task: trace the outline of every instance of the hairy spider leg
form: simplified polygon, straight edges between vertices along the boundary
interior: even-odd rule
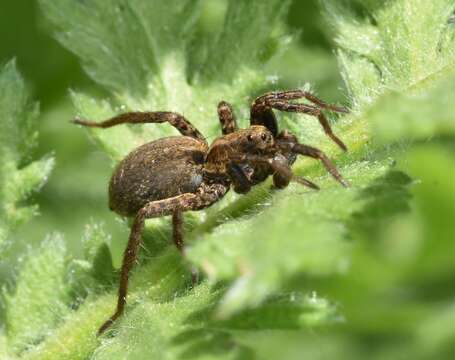
[[[294,176],[292,180],[300,184],[308,187],[315,190],[320,190],[320,187],[314,183],[307,179],[301,176]]]
[[[228,190],[227,186],[220,184],[202,185],[196,193],[186,193],[170,198],[151,202],[145,205],[137,214],[134,219],[127,246],[124,252],[121,271],[117,305],[115,313],[102,325],[98,331],[98,336],[108,329],[118,317],[122,315],[126,304],[126,300],[128,289],[129,273],[137,259],[138,252],[141,241],[141,237],[144,227],[144,223],[146,219],[170,215],[190,210],[199,210],[211,205],[223,197]],[[178,248],[183,246],[183,238],[180,229],[173,230],[174,240]]]
[[[270,157],[270,155],[241,154],[237,155],[233,155],[231,159],[233,164],[240,164],[245,163],[253,165],[265,165],[269,167],[274,175],[274,181],[276,176],[279,182],[275,185],[279,188],[286,187],[294,176],[291,169],[288,164],[284,157],[279,158],[275,157]]]
[[[316,148],[306,145],[297,143],[292,147],[292,151],[297,154],[310,157],[316,159],[320,160],[329,173],[342,185],[345,187],[349,187],[349,182],[346,181],[338,171],[335,165],[332,163],[324,152]]]
[[[272,100],[295,100],[299,99],[304,98],[313,103],[319,106],[320,108],[329,110],[334,112],[349,113],[349,110],[345,107],[327,103],[310,92],[298,89],[294,90],[278,91],[273,91],[265,94],[257,98],[255,102],[267,101]]]
[[[73,123],[89,127],[106,128],[122,124],[164,123],[167,122],[179,131],[182,135],[194,138],[206,142],[204,136],[183,116],[174,112],[128,112],[116,116],[102,122],[97,122],[80,119],[74,119]]]
[[[246,154],[233,157],[233,161],[244,162],[252,164],[268,164],[273,171],[273,179],[274,185],[278,188],[283,188],[287,186],[290,181],[295,181],[301,184],[316,190],[319,190],[319,186],[303,177],[294,175],[291,169],[284,159],[286,158],[270,158],[270,156],[262,155],[257,155]],[[349,182],[346,181],[338,171],[336,167],[322,151],[316,148],[302,144],[297,143],[292,145],[292,151],[297,154],[314,158],[320,160],[329,173],[341,184],[345,187],[349,187]]]
[[[172,216],[172,230],[173,241],[176,247],[183,256],[185,256],[185,252],[183,236],[183,211],[179,210],[175,210]],[[199,273],[197,268],[193,267],[191,269],[191,274],[192,286],[194,287],[198,282]]]
[[[236,131],[237,130],[237,126],[236,119],[234,112],[231,105],[225,101],[221,101],[218,105],[217,109],[218,115],[222,130],[222,134],[224,135],[232,133]]]
[[[235,193],[243,194],[247,193],[251,190],[252,184],[248,178],[243,167],[236,163],[230,163],[227,167],[227,172],[232,182]]]
[[[251,107],[251,125],[261,125],[266,126],[276,137],[278,134],[278,126],[276,118],[272,109],[288,112],[299,112],[317,117],[326,134],[343,150],[347,151],[346,145],[334,134],[328,121],[321,109],[325,109],[329,111],[347,113],[348,111],[346,108],[326,103],[307,91],[295,90],[279,92],[271,92],[256,98]],[[299,104],[291,103],[288,101],[298,99],[305,98],[316,105]]]

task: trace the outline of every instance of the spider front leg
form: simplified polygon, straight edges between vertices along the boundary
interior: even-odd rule
[[[236,162],[244,164],[246,163],[257,169],[258,166],[265,167],[267,175],[273,175],[273,182],[275,187],[281,189],[287,187],[291,181],[295,181],[313,189],[319,190],[318,186],[305,178],[294,175],[288,163],[288,160],[284,156],[280,154],[273,156],[262,155],[242,154],[244,155],[233,156],[232,160]],[[251,188],[251,184],[255,184],[250,182],[249,185]]]
[[[349,111],[346,108],[326,103],[309,92],[300,90],[289,90],[291,91],[275,92],[268,93],[257,98],[253,103],[251,109],[251,125],[262,125],[266,127],[276,136],[278,135],[278,127],[276,118],[272,109],[288,112],[298,112],[311,115],[317,117],[326,134],[343,150],[347,151],[346,145],[334,134],[326,117],[322,111],[323,109],[335,112],[347,113]],[[295,100],[304,98],[313,103],[314,105],[291,103],[290,100]]]
[[[173,232],[174,242],[178,249],[183,253],[183,241],[181,213],[190,210],[199,210],[209,206],[220,199],[227,192],[228,188],[221,184],[213,184],[211,185],[202,185],[196,193],[186,193],[171,198],[150,202],[140,209],[134,219],[127,246],[124,252],[121,270],[116,311],[98,330],[98,335],[102,334],[105,330],[109,328],[117,318],[121,316],[124,311],[128,290],[129,274],[133,266],[136,262],[144,225],[146,219],[159,217],[168,215],[172,215],[174,228]]]
[[[237,127],[236,118],[231,105],[225,101],[221,101],[218,105],[217,110],[219,119],[222,129],[222,134],[224,135],[232,133],[236,131]]]
[[[329,173],[341,184],[345,187],[349,187],[349,183],[344,179],[335,166],[329,159],[325,153],[318,149],[307,145],[295,143],[292,147],[292,151],[297,154],[307,156],[316,159],[320,160]]]
[[[272,169],[274,171],[273,176],[273,184],[277,189],[282,189],[288,186],[291,181],[299,183],[314,190],[320,190],[319,186],[315,184],[309,180],[303,177],[294,175],[288,163],[288,159],[284,156],[279,154],[273,158]]]
[[[251,180],[251,177],[254,173],[254,169],[248,165],[244,164],[231,163],[227,167],[227,172],[232,182],[235,192],[240,194],[244,194],[249,192],[254,184]]]

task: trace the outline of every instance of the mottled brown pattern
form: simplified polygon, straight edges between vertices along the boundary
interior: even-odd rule
[[[234,132],[237,130],[237,126],[236,119],[234,113],[230,104],[224,101],[221,101],[218,105],[217,109],[223,135],[229,134]]]
[[[203,181],[203,161],[208,148],[205,142],[189,137],[182,136],[164,138],[143,145],[136,149],[118,164],[111,179],[109,189],[109,205],[112,210],[124,216],[133,216],[140,209],[151,201],[169,198],[186,193],[194,193]]]
[[[172,215],[174,244],[184,255],[183,212],[201,210],[214,204],[228,192],[231,186],[239,193],[247,193],[254,186],[272,175],[275,188],[285,188],[292,180],[314,189],[319,189],[315,184],[305,178],[294,176],[291,166],[299,154],[320,160],[333,177],[345,186],[349,185],[323,152],[315,148],[298,143],[297,137],[286,130],[280,132],[272,109],[310,114],[317,116],[325,131],[343,150],[347,147],[333,133],[321,109],[339,112],[347,112],[344,108],[327,104],[310,93],[299,90],[267,93],[254,101],[251,110],[251,126],[246,129],[238,129],[232,107],[224,101],[218,104],[218,113],[223,135],[219,137],[209,146],[200,132],[181,115],[171,112],[134,112],[122,114],[100,123],[78,119],[73,121],[83,126],[105,128],[121,124],[158,123],[169,123],[181,132],[182,136],[163,138],[143,145],[134,150],[119,163],[112,176],[109,187],[109,207],[122,216],[134,217],[127,247],[124,252],[116,311],[100,328],[98,334],[103,333],[124,311],[128,289],[129,272],[137,260],[145,219]],[[315,105],[295,104],[289,101],[305,98]],[[192,269],[193,284],[197,281],[197,271]]]

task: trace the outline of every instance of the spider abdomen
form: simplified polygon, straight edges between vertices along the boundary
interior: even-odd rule
[[[207,146],[204,142],[186,136],[177,136],[160,139],[143,145],[134,150],[119,163],[112,176],[109,187],[109,205],[111,209],[121,215],[132,216],[148,202],[173,197],[185,193],[194,193],[203,181],[202,172],[204,157],[207,151]]]

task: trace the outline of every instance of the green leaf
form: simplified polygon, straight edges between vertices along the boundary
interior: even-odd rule
[[[453,120],[453,114],[455,110],[455,94],[453,91],[452,86],[455,80],[455,72],[447,69],[444,73],[444,78],[432,81],[428,91],[415,90],[407,94],[403,93],[391,92],[382,97],[368,112],[371,123],[378,140],[384,143],[388,143],[405,139],[414,141],[428,138],[435,135],[444,136],[453,136],[455,133],[455,124]]]
[[[283,17],[289,8],[290,0],[270,0],[265,4],[259,1],[239,0],[229,0],[227,7],[223,29],[218,36],[211,38],[206,65],[201,70],[203,75],[209,78],[228,83],[239,73],[239,67],[253,67],[259,65],[261,59],[268,59],[267,52],[274,53],[273,49],[268,49],[271,45],[271,38],[282,24]],[[281,42],[286,43],[282,37]]]
[[[45,183],[53,167],[54,162],[53,157],[48,155],[37,161],[31,161],[32,150],[36,147],[37,135],[35,123],[38,115],[38,107],[36,103],[31,102],[24,81],[17,71],[15,62],[11,61],[0,69],[0,111],[2,115],[0,122],[0,248],[4,247],[5,241],[13,230],[28,220],[37,213],[37,205],[27,205],[26,200]]]
[[[82,239],[83,255],[82,259],[73,259],[69,265],[69,277],[72,284],[74,295],[82,299],[89,294],[93,292],[98,292],[112,285],[115,281],[115,271],[112,263],[112,259],[109,247],[110,241],[110,236],[106,234],[101,225],[93,223],[86,226],[85,233]]]
[[[367,16],[361,17],[348,10],[354,1],[338,1],[324,0],[329,18],[333,23],[338,34],[336,39],[339,46],[344,50],[340,52],[340,61],[343,66],[344,77],[356,107],[360,108],[372,102],[372,94],[380,95],[385,89],[402,90],[413,86],[418,88],[422,82],[425,89],[427,80],[435,75],[444,77],[444,73],[454,65],[455,53],[453,46],[453,30],[447,22],[455,7],[452,0],[436,0],[429,3],[423,0],[396,0],[385,3],[373,1],[365,5]],[[361,96],[362,93],[370,93],[370,96]],[[373,25],[371,19],[375,19]],[[371,81],[376,77],[377,81]]]
[[[211,311],[219,296],[219,292],[211,290],[207,284],[202,284],[189,293],[165,303],[158,303],[150,301],[144,301],[136,306],[117,334],[116,338],[107,340],[97,350],[94,354],[94,359],[111,359],[160,358],[165,359],[188,358],[194,359],[207,358],[235,359],[239,357],[250,359],[254,358],[254,350],[248,345],[244,344],[241,330],[246,334],[251,333],[258,329],[279,330],[297,329],[321,323],[324,317],[333,321],[338,321],[334,306],[323,300],[315,297],[304,297],[297,294],[292,294],[271,300],[263,306],[251,312],[245,312],[227,322],[220,322],[211,318]],[[125,352],[124,344],[130,344]]]
[[[47,238],[38,249],[30,249],[25,257],[20,260],[20,272],[16,281],[15,291],[11,293],[4,288],[3,292],[6,308],[6,327],[8,338],[8,348],[15,353],[19,353],[31,347],[45,337],[55,326],[67,312],[67,303],[69,299],[66,284],[66,253],[65,244],[59,233]]]

